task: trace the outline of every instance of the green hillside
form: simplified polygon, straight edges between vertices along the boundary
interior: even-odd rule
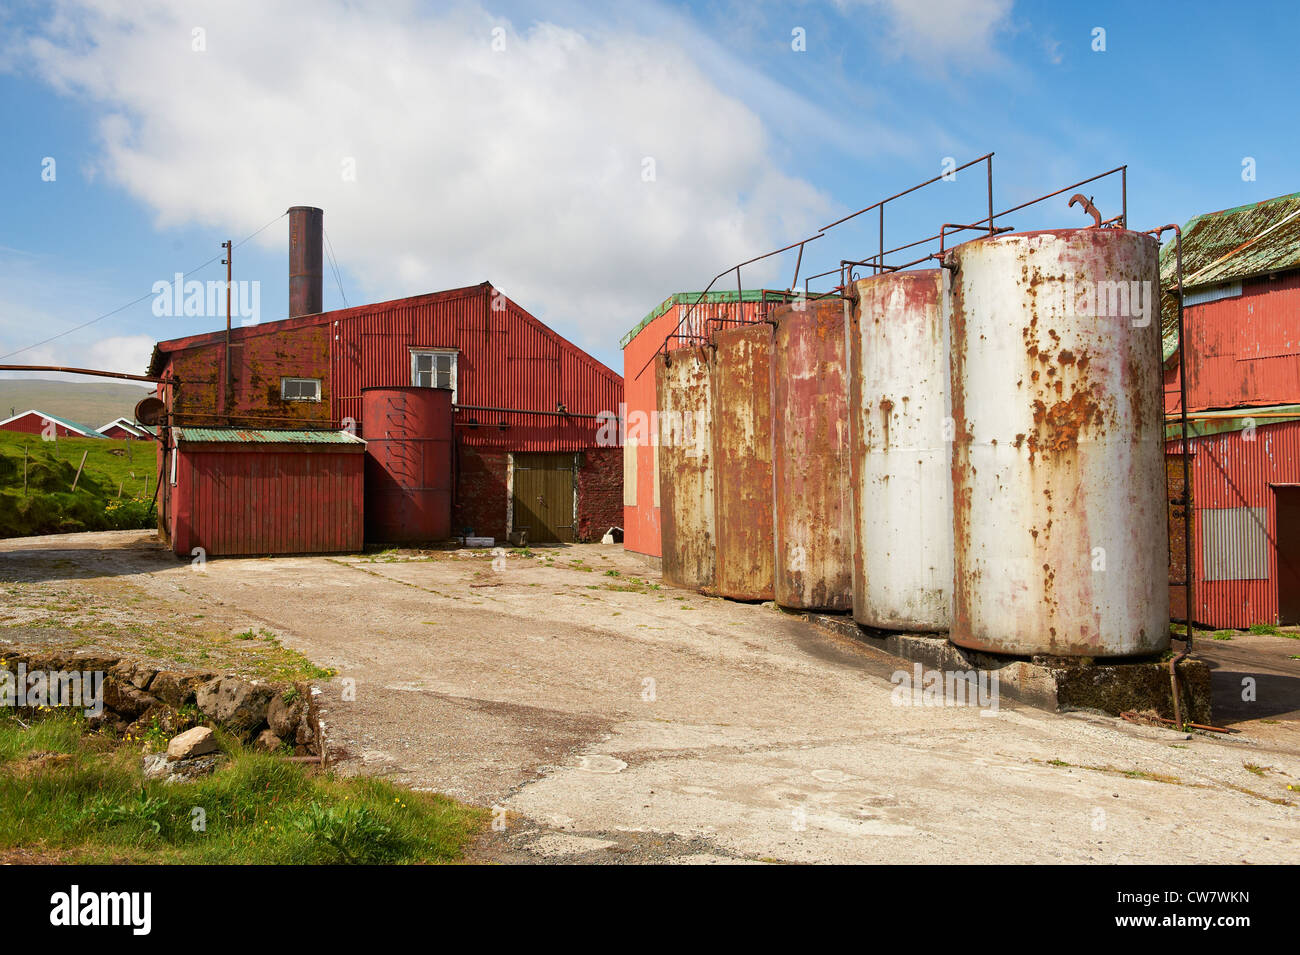
[[[134,405],[142,398],[151,393],[152,389],[123,382],[105,381],[56,381],[21,377],[0,380],[0,421],[31,408],[96,428],[120,416],[132,421]]]
[[[8,537],[154,526],[148,509],[157,481],[156,447],[153,442],[74,438],[45,442],[39,436],[0,431],[0,537]],[[84,452],[87,460],[80,478],[75,477]]]

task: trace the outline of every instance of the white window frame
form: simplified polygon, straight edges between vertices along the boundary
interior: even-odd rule
[[[281,400],[295,402],[313,402],[317,403],[321,402],[322,382],[321,378],[314,378],[285,376],[281,378]],[[291,382],[301,383],[309,382],[315,385],[315,397],[291,396],[286,395],[286,385]]]
[[[449,381],[453,405],[458,401],[458,350],[442,348],[420,348],[410,347],[411,385],[420,388],[419,380],[418,361],[420,357],[431,357],[436,358],[446,356],[450,358]],[[434,383],[425,387],[436,387],[436,366],[435,364]]]

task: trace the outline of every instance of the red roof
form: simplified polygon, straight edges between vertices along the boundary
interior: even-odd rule
[[[475,285],[446,290],[371,304],[245,326],[233,327],[230,332],[231,342],[237,342],[260,336],[303,327],[375,316],[399,307],[417,306],[479,295],[489,294],[493,287],[489,281]],[[158,342],[155,346],[149,365],[149,375],[159,375],[164,367],[164,355],[200,346],[224,343],[227,331],[221,330]],[[521,307],[522,318],[531,322],[544,333],[585,358],[608,373],[612,378],[622,380],[618,373],[555,332]]]

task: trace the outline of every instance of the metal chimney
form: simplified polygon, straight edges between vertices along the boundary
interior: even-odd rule
[[[294,206],[287,210],[289,217],[289,318],[320,313],[323,305],[322,290],[323,273],[322,256],[323,209],[307,206]]]

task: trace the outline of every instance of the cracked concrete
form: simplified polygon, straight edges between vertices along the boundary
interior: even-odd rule
[[[895,706],[890,678],[899,661],[768,606],[736,604],[661,587],[657,573],[616,545],[542,548],[506,557],[449,553],[211,561],[203,574],[147,543],[139,531],[0,541],[0,578],[37,588],[72,567],[93,577],[101,600],[198,609],[231,627],[264,626],[338,677],[321,685],[325,720],[339,771],[380,775],[496,808],[501,829],[487,832],[474,854],[484,860],[555,863],[696,862],[1285,862],[1295,859],[1300,777],[1300,714],[1269,700],[1229,738],[1192,736],[1088,714],[1052,714],[1003,704],[995,717],[974,709]],[[1274,651],[1266,668],[1273,682],[1296,680]],[[1245,642],[1234,650],[1233,673],[1250,670]]]

